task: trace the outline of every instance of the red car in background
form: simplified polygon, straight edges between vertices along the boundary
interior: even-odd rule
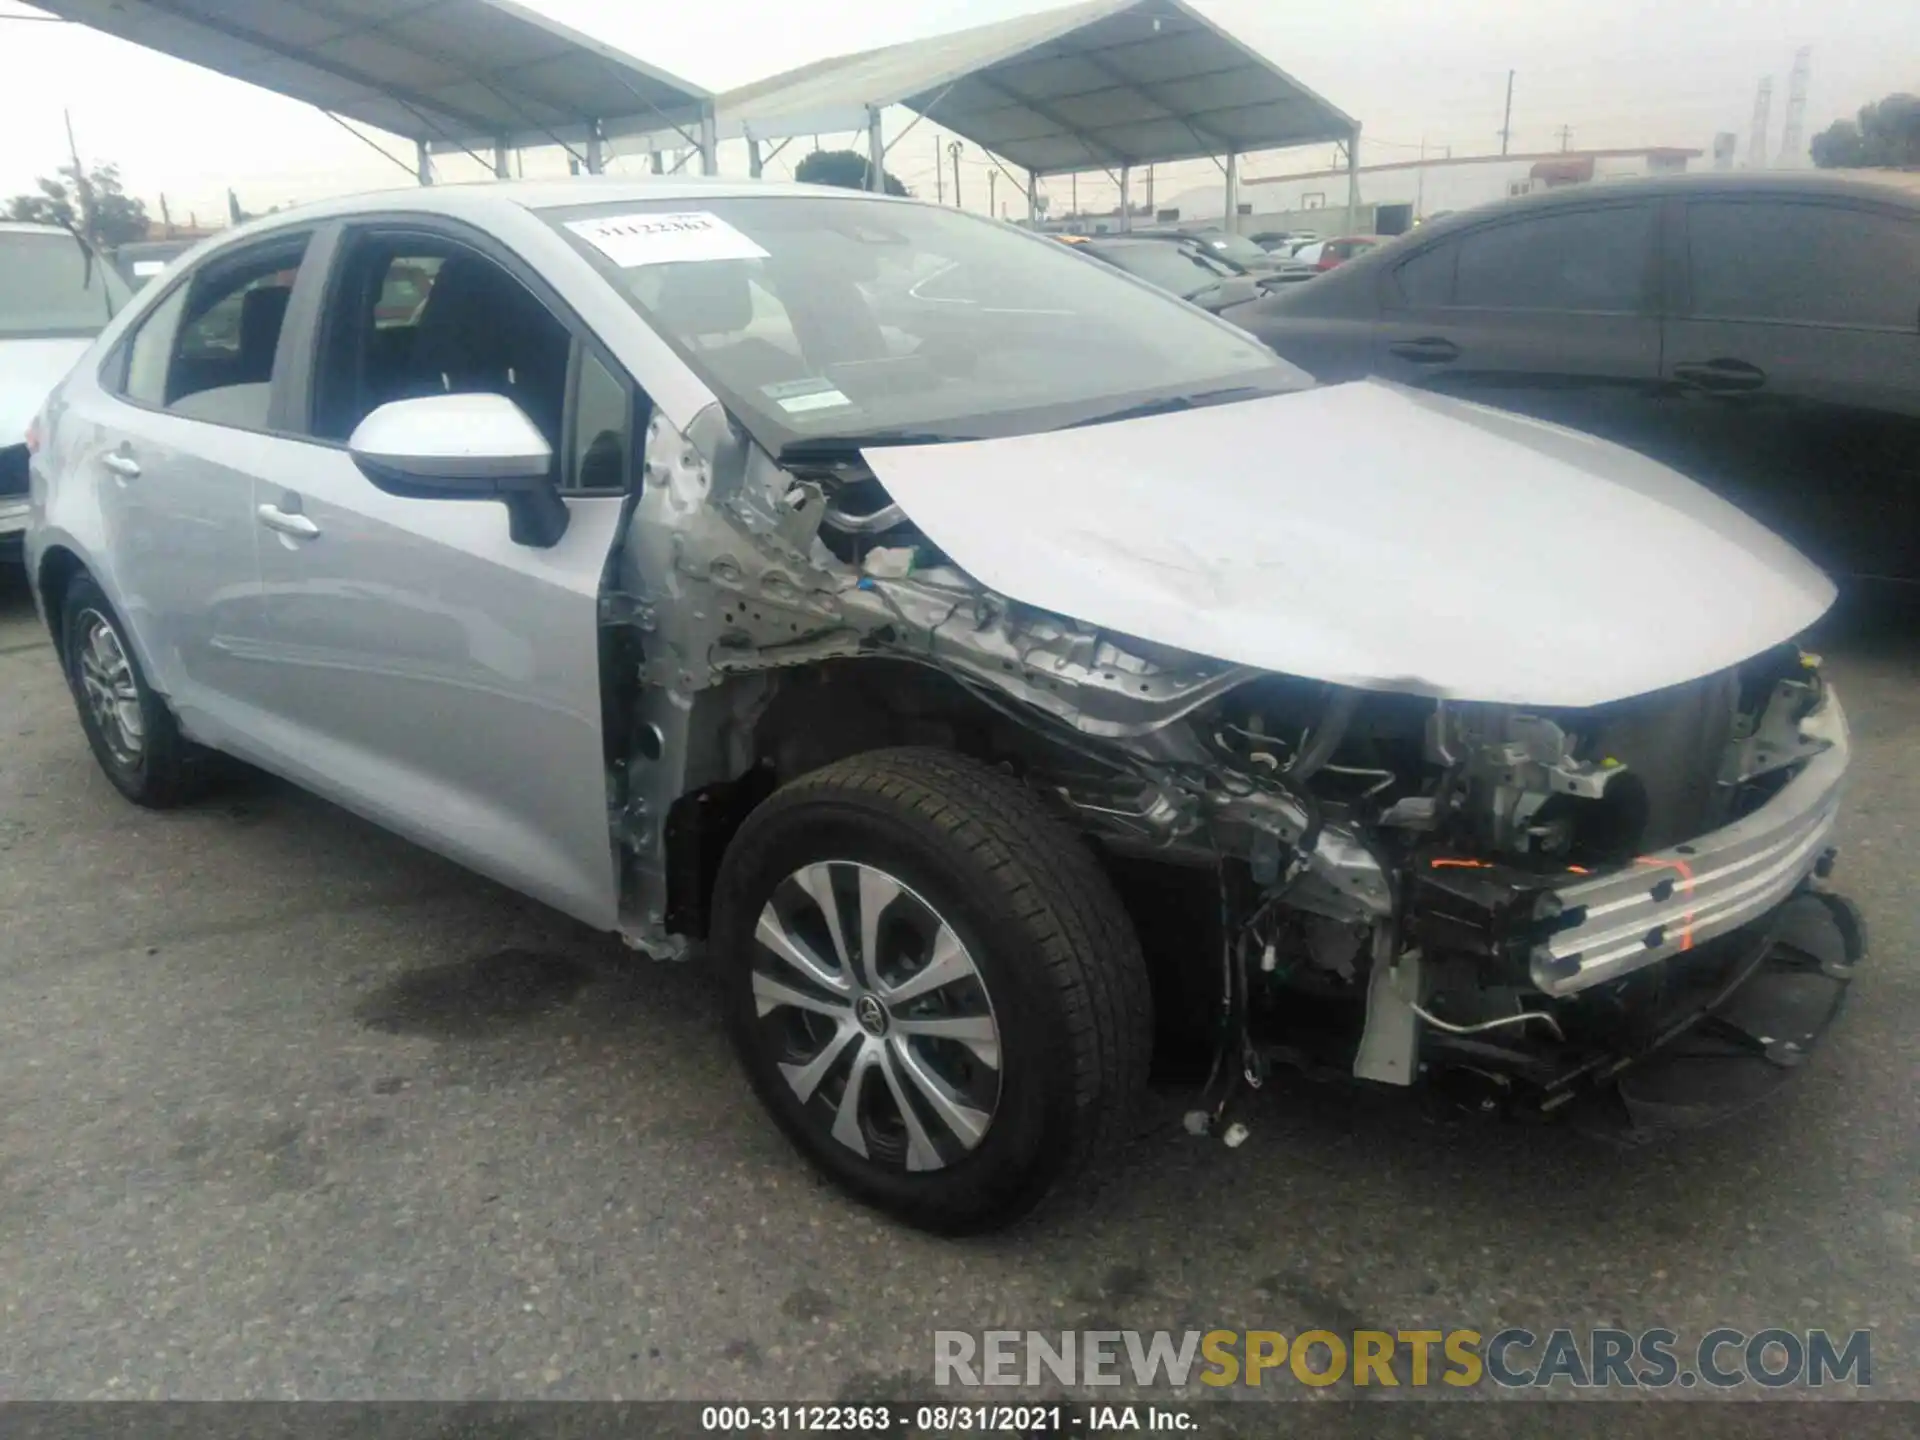
[[[1325,271],[1372,249],[1384,242],[1384,237],[1373,235],[1359,235],[1335,238],[1305,246],[1293,256],[1294,261],[1310,263],[1316,271]]]

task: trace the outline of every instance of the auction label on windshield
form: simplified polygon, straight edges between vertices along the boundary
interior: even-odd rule
[[[644,212],[568,222],[566,227],[593,245],[622,269],[656,264],[768,258],[768,252],[744,234],[711,212],[658,213]]]

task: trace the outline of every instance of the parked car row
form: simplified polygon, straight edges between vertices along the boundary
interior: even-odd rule
[[[1251,335],[1073,248],[943,206],[811,186],[616,180],[454,187],[331,202],[236,227],[125,304],[45,403],[33,428],[28,574],[101,772],[136,804],[178,806],[217,782],[224,753],[271,770],[650,952],[718,966],[727,1025],[748,1081],[793,1143],[853,1196],[940,1231],[1005,1224],[1082,1166],[1123,1151],[1163,1017],[1192,1009],[1217,1058],[1194,1128],[1233,1140],[1235,1110],[1280,1062],[1394,1086],[1440,1081],[1537,1120],[1592,1109],[1697,1120],[1781,1081],[1831,1020],[1865,944],[1853,910],[1822,887],[1849,749],[1840,702],[1793,640],[1830,605],[1833,585],[1787,545],[1686,479],[1618,446],[1391,385],[1318,385]],[[1307,297],[1368,266],[1367,294],[1397,274],[1383,249],[1296,290]],[[1438,265],[1444,312],[1476,271],[1464,252]],[[1601,285],[1620,262],[1576,250]],[[99,278],[70,308],[115,303]]]
[[[1127,272],[1214,314],[1258,297],[1278,278],[1273,273],[1252,273],[1232,262],[1198,238],[1180,234],[1144,232],[1132,235],[1081,237],[1063,237],[1078,253]]]
[[[1681,176],[1555,190],[1432,221],[1390,244],[1371,248],[1310,285],[1286,287],[1222,312],[1326,383],[1373,377],[1501,407],[1610,438],[1679,467],[1787,537],[1836,575],[1920,582],[1920,185],[1904,177],[1785,175]]]

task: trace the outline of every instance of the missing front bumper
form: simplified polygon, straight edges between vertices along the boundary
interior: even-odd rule
[[[1840,1013],[1855,970],[1866,956],[1866,936],[1857,911],[1847,900],[1808,889],[1792,897],[1756,934],[1750,962],[1736,957],[1726,992],[1672,1020],[1644,1047],[1551,1085],[1540,1103],[1544,1112],[1566,1107],[1589,1130],[1616,1139],[1638,1139],[1658,1132],[1709,1125],[1748,1109],[1788,1082],[1818,1045]],[[1736,936],[1722,943],[1739,950]]]
[[[1634,864],[1606,875],[1575,878],[1550,887],[1562,917],[1552,934],[1531,949],[1532,982],[1545,994],[1559,999],[1616,979],[1753,923],[1779,905],[1819,869],[1823,874],[1850,756],[1848,729],[1839,701],[1829,690],[1820,709],[1801,722],[1802,736],[1826,743],[1764,806],[1734,823],[1682,845],[1638,858]]]

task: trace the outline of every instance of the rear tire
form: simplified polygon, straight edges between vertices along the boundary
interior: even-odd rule
[[[862,753],[787,784],[748,817],[728,849],[716,884],[712,955],[722,968],[730,1033],[755,1090],[789,1138],[831,1179],[860,1199],[924,1229],[953,1234],[995,1229],[1028,1212],[1069,1175],[1122,1145],[1152,1057],[1153,1013],[1146,964],[1119,897],[1084,841],[1014,780],[947,751],[907,749]]]
[[[203,794],[211,781],[214,755],[183,737],[171,712],[149,685],[123,625],[94,580],[82,572],[69,583],[62,607],[62,651],[67,679],[93,754],[107,777],[126,798],[147,808],[164,809],[186,804]]]

